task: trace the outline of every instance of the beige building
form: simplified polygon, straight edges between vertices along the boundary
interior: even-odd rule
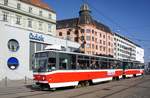
[[[90,14],[91,12],[88,5],[87,4],[83,4],[80,9],[79,13],[79,17],[77,18],[68,19],[62,20],[57,21],[57,31],[56,35],[61,38],[74,41],[80,43],[81,45],[80,50],[85,53],[88,54],[94,54],[108,56],[113,56],[113,34],[108,26],[105,25],[93,19],[92,18]]]

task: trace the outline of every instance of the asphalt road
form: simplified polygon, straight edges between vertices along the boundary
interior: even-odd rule
[[[0,88],[0,98],[150,98],[150,75],[145,75],[145,76],[133,78],[117,81],[113,81],[106,83],[102,83],[90,86],[89,87],[77,88],[76,89],[72,88],[58,89],[58,90],[54,92],[50,91],[41,91],[38,89],[34,89],[30,86],[32,85],[25,85],[10,87],[6,87]]]

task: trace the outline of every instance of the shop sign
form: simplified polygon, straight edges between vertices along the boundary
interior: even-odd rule
[[[37,34],[31,33],[29,34],[29,38],[33,40],[40,41],[44,42],[44,38],[41,34]]]

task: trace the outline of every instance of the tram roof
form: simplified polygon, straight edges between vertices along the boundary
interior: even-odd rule
[[[73,54],[85,56],[98,57],[104,58],[105,59],[109,59],[116,60],[120,61],[120,60],[113,58],[109,57],[99,56],[87,54],[74,52],[63,51],[53,50],[46,50],[42,51],[35,52],[37,53],[48,52],[55,52],[62,53]]]

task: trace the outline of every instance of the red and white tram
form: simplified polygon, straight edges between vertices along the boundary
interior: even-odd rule
[[[144,70],[140,70],[136,69],[136,70],[127,69],[121,65],[123,65],[124,64],[120,61],[118,61],[113,58],[108,57],[96,56],[92,55],[88,55],[80,53],[69,52],[52,50],[46,50],[48,51],[39,52],[35,53],[35,57],[34,72],[34,79],[38,85],[39,84],[42,87],[57,88],[61,87],[74,86],[86,86],[90,84],[95,83],[106,81],[110,81],[113,79],[118,79],[122,78],[123,74],[125,76],[132,74],[135,75],[131,72],[136,72],[136,74],[142,74]],[[140,72],[140,73],[137,72],[141,71]]]

